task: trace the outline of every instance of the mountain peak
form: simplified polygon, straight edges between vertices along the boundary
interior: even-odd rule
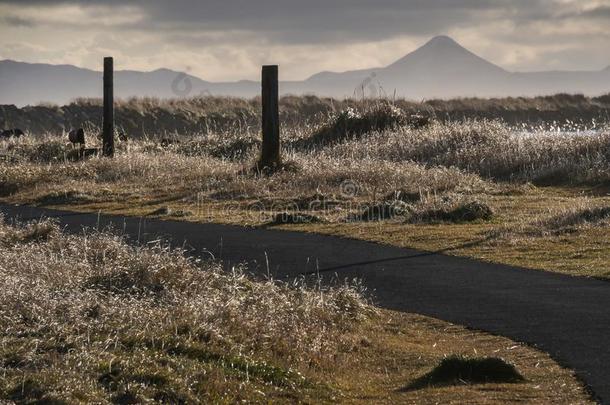
[[[455,47],[462,48],[457,42],[450,37],[445,35],[440,35],[434,37],[427,42],[423,47],[423,48],[428,47]]]
[[[404,71],[408,70],[412,72],[416,71],[423,72],[430,74],[433,72],[444,75],[449,72],[455,71],[468,72],[476,75],[485,72],[498,74],[505,73],[503,69],[487,61],[471,52],[449,37],[444,35],[434,37],[419,48],[403,57],[387,67],[389,70]]]

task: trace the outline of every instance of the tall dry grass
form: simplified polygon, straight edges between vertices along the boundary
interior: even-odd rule
[[[316,196],[339,200],[338,208],[344,206],[343,201],[376,204],[381,196],[397,191],[430,196],[453,194],[472,196],[520,187],[529,182],[541,185],[607,184],[610,180],[610,132],[606,129],[584,134],[551,133],[547,131],[522,132],[497,121],[436,122],[415,130],[404,118],[406,113],[396,107],[381,103],[363,112],[344,112],[331,115],[313,126],[293,126],[290,135],[283,136],[283,155],[288,168],[271,176],[261,175],[252,171],[260,146],[259,136],[250,132],[215,132],[205,136],[175,137],[168,143],[161,142],[162,135],[119,142],[115,159],[94,158],[83,161],[74,161],[74,150],[59,136],[26,137],[0,142],[0,196],[27,195],[43,203],[149,198],[172,196],[192,201],[196,199],[259,201],[266,207],[272,199],[319,200]],[[421,212],[434,210],[435,199],[426,198],[433,203],[418,207]],[[346,197],[344,188],[346,183],[350,189]],[[100,143],[94,137],[92,147]],[[484,200],[469,198],[463,201]]]
[[[342,183],[349,181],[357,184],[359,196],[390,192],[397,189],[407,189],[413,192],[455,191],[469,193],[482,191],[492,186],[475,174],[470,174],[456,168],[439,166],[429,167],[409,161],[394,161],[378,158],[355,158],[347,154],[338,157],[335,149],[294,151],[289,144],[285,146],[284,155],[295,170],[283,171],[272,176],[261,176],[243,170],[252,165],[258,153],[258,144],[249,136],[229,138],[217,136],[187,140],[161,148],[159,141],[145,139],[119,144],[116,156],[113,160],[98,158],[81,161],[70,161],[71,146],[63,144],[60,138],[48,136],[37,138],[25,138],[4,143],[4,163],[0,163],[0,182],[5,190],[4,195],[33,190],[95,192],[105,188],[128,193],[150,194],[156,191],[170,192],[237,195],[254,198],[287,197],[310,195],[318,192],[339,194]]]
[[[329,365],[349,339],[348,334],[371,313],[357,286],[341,285],[325,288],[299,281],[288,284],[266,281],[252,281],[239,266],[226,273],[217,263],[197,260],[162,246],[133,247],[114,233],[92,231],[78,235],[65,234],[51,221],[11,225],[0,219],[0,369],[0,401],[60,403],[142,401],[201,403],[260,399],[306,391],[316,384],[308,380],[308,370]]]
[[[556,184],[595,183],[610,181],[610,131],[605,129],[598,132],[579,135],[574,134],[552,133],[544,131],[526,133],[514,130],[500,122],[483,120],[431,125],[420,130],[404,129],[370,134],[366,138],[348,141],[331,149],[328,154],[335,157],[349,156],[353,159],[370,159],[395,162],[411,161],[430,167],[438,166],[458,168],[466,172],[476,174],[484,178],[501,181],[535,182]]]
[[[295,126],[312,127],[329,116],[351,108],[363,112],[381,104],[390,104],[408,113],[422,113],[443,122],[461,121],[471,119],[500,119],[512,126],[547,127],[593,128],[610,122],[610,104],[608,95],[592,98],[576,95],[559,94],[545,97],[488,99],[466,98],[447,100],[429,100],[422,102],[415,102],[403,99],[335,99],[312,96],[285,96],[280,99],[280,118],[289,131]],[[181,136],[219,132],[258,132],[260,125],[260,98],[247,99],[211,96],[179,99],[136,98],[116,101],[115,119],[118,128],[134,137],[177,134]],[[18,108],[12,105],[0,106],[0,127],[7,128],[18,127],[32,134],[40,135],[48,132],[58,135],[72,128],[84,127],[101,128],[102,107],[100,99],[79,99],[66,106],[43,105]]]

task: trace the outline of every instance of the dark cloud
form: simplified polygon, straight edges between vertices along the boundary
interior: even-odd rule
[[[274,43],[303,44],[307,43],[373,41],[405,35],[426,36],[447,32],[452,29],[473,26],[490,13],[503,14],[517,21],[550,18],[548,4],[550,0],[362,0],[205,0],[181,0],[177,1],[155,0],[91,0],[87,1],[53,0],[34,0],[28,1],[0,0],[0,3],[35,5],[79,4],[85,7],[97,6],[107,8],[120,7],[128,5],[138,7],[145,14],[146,20],[123,24],[125,29],[165,31],[196,32],[220,30],[225,31],[253,31],[263,39]]]
[[[44,49],[79,63],[89,63],[111,49],[140,66],[156,67],[175,61],[199,60],[205,77],[210,69],[222,78],[230,68],[226,66],[227,54],[235,66],[233,76],[241,76],[243,70],[253,69],[252,77],[259,73],[256,66],[269,60],[281,59],[295,76],[312,74],[321,69],[348,69],[390,63],[434,35],[448,34],[475,52],[509,69],[538,70],[550,67],[577,69],[609,64],[610,56],[607,46],[610,36],[606,31],[610,17],[610,0],[173,0],[0,0],[1,11],[8,11],[0,19],[6,31],[33,27],[27,39],[15,44],[12,35],[5,35],[0,44],[5,52],[11,46],[13,57],[28,56],[34,52],[14,49]],[[68,17],[62,17],[66,4],[80,8],[67,10]],[[167,61],[159,55],[172,54],[174,59]]]

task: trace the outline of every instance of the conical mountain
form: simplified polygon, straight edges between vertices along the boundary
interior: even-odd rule
[[[502,74],[507,72],[498,66],[480,57],[463,47],[448,36],[438,36],[433,38],[416,50],[410,53],[385,68],[392,71],[400,71],[405,73],[412,72],[425,72],[429,73],[434,72],[455,72],[477,74],[485,73],[488,74]]]
[[[358,97],[399,94],[411,98],[447,97],[485,95],[500,93],[509,88],[508,81],[510,73],[464,48],[450,37],[444,36],[436,36],[417,49],[387,66],[378,68],[337,73],[325,72],[312,76],[308,81],[314,92],[337,94],[335,93],[352,94]]]

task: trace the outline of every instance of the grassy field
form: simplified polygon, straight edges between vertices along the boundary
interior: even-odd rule
[[[581,403],[589,401],[579,382],[545,355],[510,341],[416,315],[394,313],[373,308],[356,285],[339,285],[322,291],[312,279],[283,284],[248,279],[246,268],[223,274],[216,263],[197,262],[162,247],[130,247],[117,235],[93,232],[84,236],[64,235],[50,222],[15,227],[3,223],[0,228],[0,268],[4,294],[0,299],[2,327],[1,395],[5,401],[126,402],[133,400],[232,402],[244,399],[260,402],[320,402],[503,403],[513,401]],[[206,135],[178,136],[162,132],[118,141],[115,159],[81,158],[66,138],[52,133],[0,141],[0,201],[192,221],[208,221],[326,233],[577,275],[610,278],[610,131],[599,125],[594,132],[566,134],[546,129],[524,131],[496,120],[436,120],[421,128],[412,122],[408,107],[385,102],[345,105],[337,112],[312,112],[310,100],[294,98],[291,112],[284,112],[282,169],[272,174],[255,171],[260,145],[257,126],[235,119],[233,110],[223,113],[227,100],[209,106],[218,116]],[[464,376],[446,372],[487,366],[485,375],[508,375],[513,383],[454,384]],[[125,103],[146,113],[168,108],[145,100]],[[94,126],[88,130],[89,147],[99,146]],[[183,102],[175,108],[184,112],[190,104]],[[503,363],[493,363],[498,356],[517,368]]]
[[[509,98],[487,99],[467,98],[448,100],[428,100],[417,102],[401,99],[392,100],[392,104],[406,113],[418,113],[445,122],[469,119],[500,119],[515,126],[555,128],[559,126],[571,129],[597,127],[610,121],[610,95],[590,98],[580,95],[558,94],[558,95],[530,98]],[[119,130],[136,137],[178,134],[179,136],[206,135],[222,132],[240,133],[257,132],[261,125],[260,98],[247,99],[220,97],[165,100],[151,98],[141,99],[117,100],[115,104],[115,122]],[[36,135],[48,133],[57,135],[72,128],[83,127],[89,130],[96,130],[101,127],[102,103],[100,99],[81,99],[64,106],[48,105],[44,104],[19,108],[13,105],[0,105],[0,128],[19,128]],[[285,132],[295,128],[314,127],[335,114],[350,108],[361,110],[373,108],[381,101],[373,99],[346,99],[342,100],[312,96],[285,96],[280,99],[280,116]]]
[[[91,230],[77,235],[64,234],[54,222],[8,223],[0,220],[0,402],[60,404],[66,403],[239,403],[456,403],[593,403],[571,372],[560,367],[545,354],[509,340],[416,315],[380,310],[369,305],[366,293],[356,284],[337,284],[322,289],[316,279],[302,279],[289,283],[250,279],[244,267],[222,272],[218,263],[193,259],[161,245],[132,246],[117,233]]]
[[[207,221],[287,228],[347,236],[552,271],[605,278],[610,276],[610,243],[608,239],[610,218],[610,131],[602,126],[592,133],[568,134],[544,130],[524,132],[495,120],[435,122],[424,128],[414,128],[406,111],[395,105],[380,102],[359,109],[349,108],[311,125],[292,121],[283,128],[284,169],[270,176],[253,171],[260,146],[259,136],[255,131],[234,129],[201,136],[164,138],[165,134],[118,143],[117,157],[112,160],[94,158],[82,161],[75,159],[76,153],[63,137],[50,135],[5,141],[0,144],[0,198],[6,202],[32,203],[83,210],[145,215],[194,221]],[[294,110],[310,105],[303,101]]]

